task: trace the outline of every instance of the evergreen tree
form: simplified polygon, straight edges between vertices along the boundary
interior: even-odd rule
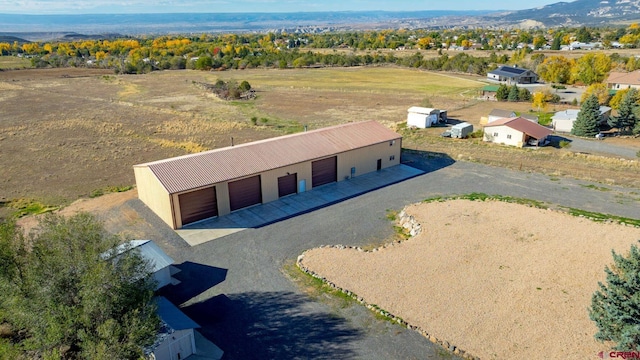
[[[605,266],[606,278],[606,285],[599,282],[599,290],[592,295],[592,303],[589,313],[590,319],[595,322],[598,328],[595,338],[600,341],[611,341],[615,343],[615,350],[640,350],[640,251],[637,246],[632,245],[628,256],[619,255],[612,251],[614,262],[611,268]]]
[[[514,85],[510,87],[508,95],[508,101],[510,102],[514,102],[518,101],[519,97],[519,91],[517,87],[518,86],[514,84]]]
[[[506,85],[502,84],[501,84],[498,89],[496,93],[496,99],[499,101],[506,101],[509,94],[509,89]]]
[[[531,94],[529,90],[525,88],[520,88],[518,91],[518,100],[521,101],[530,101],[531,99]]]
[[[620,104],[618,111],[618,115],[610,118],[608,122],[610,126],[618,128],[623,133],[630,133],[635,126],[637,122],[637,117],[635,113],[636,107],[637,95],[637,91],[634,89],[630,89],[624,96]]]
[[[591,94],[582,105],[580,110],[571,130],[571,134],[578,136],[588,137],[592,137],[599,133],[598,122],[600,114],[598,99],[595,95]]]
[[[551,50],[560,50],[561,46],[561,41],[560,36],[555,36],[554,38],[551,46]]]

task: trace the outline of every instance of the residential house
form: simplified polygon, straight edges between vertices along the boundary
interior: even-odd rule
[[[606,82],[608,87],[613,90],[619,90],[631,88],[640,89],[640,70],[637,70],[633,72],[618,72],[612,71],[609,75]]]
[[[492,71],[488,72],[487,76],[488,80],[495,81],[508,84],[532,84],[538,82],[538,75],[534,72],[530,70],[522,68],[503,65]]]
[[[552,117],[552,126],[555,131],[560,132],[571,132],[574,122],[575,122],[580,111],[579,109],[569,109],[564,111],[556,112]],[[606,123],[610,116],[611,112],[611,108],[606,106],[600,106],[600,118],[598,122],[600,124]]]
[[[548,142],[548,136],[552,134],[551,130],[538,124],[521,117],[515,117],[511,118],[504,118],[485,125],[483,132],[483,140],[489,142],[519,147],[523,147],[527,145],[542,146]]]

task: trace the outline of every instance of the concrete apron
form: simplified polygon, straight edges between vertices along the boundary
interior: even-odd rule
[[[250,207],[235,211],[227,215],[203,220],[186,226],[175,232],[190,245],[194,246],[250,228],[258,228],[346,200],[350,198],[424,174],[421,170],[402,164],[358,176],[350,179],[321,186],[302,193],[290,195],[271,202]]]

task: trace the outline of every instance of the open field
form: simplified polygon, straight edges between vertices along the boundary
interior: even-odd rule
[[[624,254],[640,237],[640,229],[608,223],[599,223],[559,212],[494,201],[451,200],[410,205],[407,210],[422,226],[423,232],[417,236],[394,246],[387,246],[375,252],[362,252],[355,249],[319,248],[305,252],[303,263],[305,267],[341,287],[363,297],[366,302],[377,306],[482,359],[594,359],[598,352],[609,348],[609,344],[600,344],[592,338],[597,329],[588,316],[591,296],[605,276],[604,267],[612,262],[611,249]]]
[[[313,52],[328,54],[335,53],[360,55],[373,54],[377,53],[382,54],[392,53],[395,57],[405,57],[420,53],[425,58],[435,58],[441,56],[436,49],[425,50],[417,49],[392,50],[390,49],[366,50],[361,50],[346,48],[341,49],[312,49]],[[503,50],[505,51],[498,50],[492,51],[490,50],[467,50],[463,51],[442,49],[442,54],[446,54],[451,57],[461,53],[476,57],[489,57],[494,51],[498,55],[505,54],[510,57],[513,55],[513,51]],[[578,58],[586,54],[594,53],[594,50],[578,50],[567,51],[555,50],[539,50],[531,53],[531,55],[536,54],[543,54],[548,57],[551,56],[563,56],[567,58],[574,59]],[[632,57],[637,54],[637,49],[606,49],[604,50],[595,50],[603,53],[607,55],[618,54],[621,56]]]
[[[305,125],[310,129],[348,122],[374,119],[392,127],[405,121],[407,108],[416,105],[430,106],[447,109],[451,118],[477,124],[480,118],[496,107],[527,111],[529,104],[503,104],[473,100],[483,84],[472,77],[459,77],[448,74],[385,66],[381,67],[280,70],[251,70],[216,72],[184,71],[155,72],[145,75],[113,75],[110,70],[87,69],[37,69],[0,72],[0,152],[9,156],[0,156],[0,203],[27,198],[53,205],[62,205],[109,187],[126,187],[134,184],[132,165],[143,162],[231,145],[232,136],[235,144],[301,131]],[[638,161],[605,160],[575,154],[566,149],[545,148],[538,151],[511,149],[483,144],[476,140],[454,141],[438,138],[441,128],[413,131],[399,129],[405,134],[404,147],[446,154],[456,160],[475,161],[519,169],[544,172],[554,176],[566,175],[639,188]],[[193,81],[214,83],[218,79],[248,80],[257,93],[257,99],[249,102],[223,102],[194,85]],[[626,145],[640,149],[639,139],[606,139],[612,142],[628,141]],[[251,125],[251,117],[258,118],[257,126]]]
[[[13,56],[0,56],[0,70],[11,69],[24,69],[32,67],[30,59],[21,58]]]

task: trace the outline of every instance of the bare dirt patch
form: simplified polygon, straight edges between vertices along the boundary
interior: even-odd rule
[[[626,226],[599,223],[561,213],[502,202],[476,202],[465,200],[448,201],[412,205],[406,210],[422,224],[423,232],[415,238],[374,252],[360,252],[353,249],[320,248],[305,252],[304,265],[337,285],[354,293],[432,334],[484,359],[531,358],[582,359],[595,357],[598,352],[609,347],[594,340],[595,326],[588,318],[591,296],[605,276],[604,267],[612,262],[611,249],[624,254],[640,237],[640,229]]]

